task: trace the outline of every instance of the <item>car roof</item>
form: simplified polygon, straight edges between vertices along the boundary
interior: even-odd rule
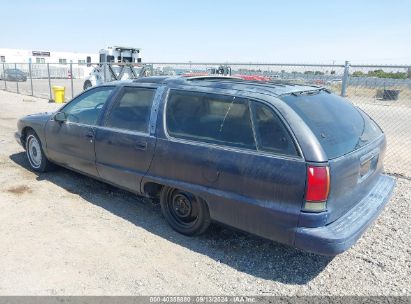
[[[159,76],[143,77],[136,79],[115,82],[120,85],[141,84],[155,84],[176,85],[180,85],[198,87],[202,87],[237,90],[242,91],[246,91],[252,93],[258,93],[274,95],[278,96],[304,92],[317,91],[324,88],[318,86],[298,84],[281,80],[269,81],[259,81],[245,80],[239,77],[221,76],[215,76],[212,75],[208,76],[197,76],[193,77],[175,76]]]

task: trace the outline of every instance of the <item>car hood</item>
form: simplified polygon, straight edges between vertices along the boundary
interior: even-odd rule
[[[31,114],[24,117],[20,119],[20,123],[21,122],[24,124],[29,126],[33,124],[39,125],[41,124],[45,124],[50,118],[54,113],[55,112],[43,112],[41,113]]]
[[[43,120],[43,119],[47,120],[56,112],[43,112],[39,113],[32,114],[25,116],[25,118],[32,119]]]

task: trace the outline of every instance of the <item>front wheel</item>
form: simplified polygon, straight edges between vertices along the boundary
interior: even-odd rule
[[[204,232],[210,224],[211,220],[206,202],[200,198],[193,195],[193,194],[175,188],[165,187],[161,190],[160,201],[162,212],[167,222],[173,229],[182,234],[191,236],[194,235],[198,235]]]
[[[41,146],[41,143],[38,137],[34,131],[29,131],[27,134],[25,143],[26,149],[26,155],[30,166],[32,170],[39,172],[45,172],[52,168],[52,164],[46,157]]]

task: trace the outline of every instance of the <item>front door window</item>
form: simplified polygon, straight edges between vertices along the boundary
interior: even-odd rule
[[[62,110],[66,115],[68,122],[72,122],[82,124],[91,125],[95,125],[102,109],[105,103],[114,89],[114,87],[99,87],[86,92],[73,100],[68,104]]]

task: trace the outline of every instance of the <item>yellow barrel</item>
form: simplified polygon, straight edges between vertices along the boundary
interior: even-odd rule
[[[65,100],[65,87],[61,86],[53,86],[52,88],[54,95],[54,101],[57,103],[63,103]]]

